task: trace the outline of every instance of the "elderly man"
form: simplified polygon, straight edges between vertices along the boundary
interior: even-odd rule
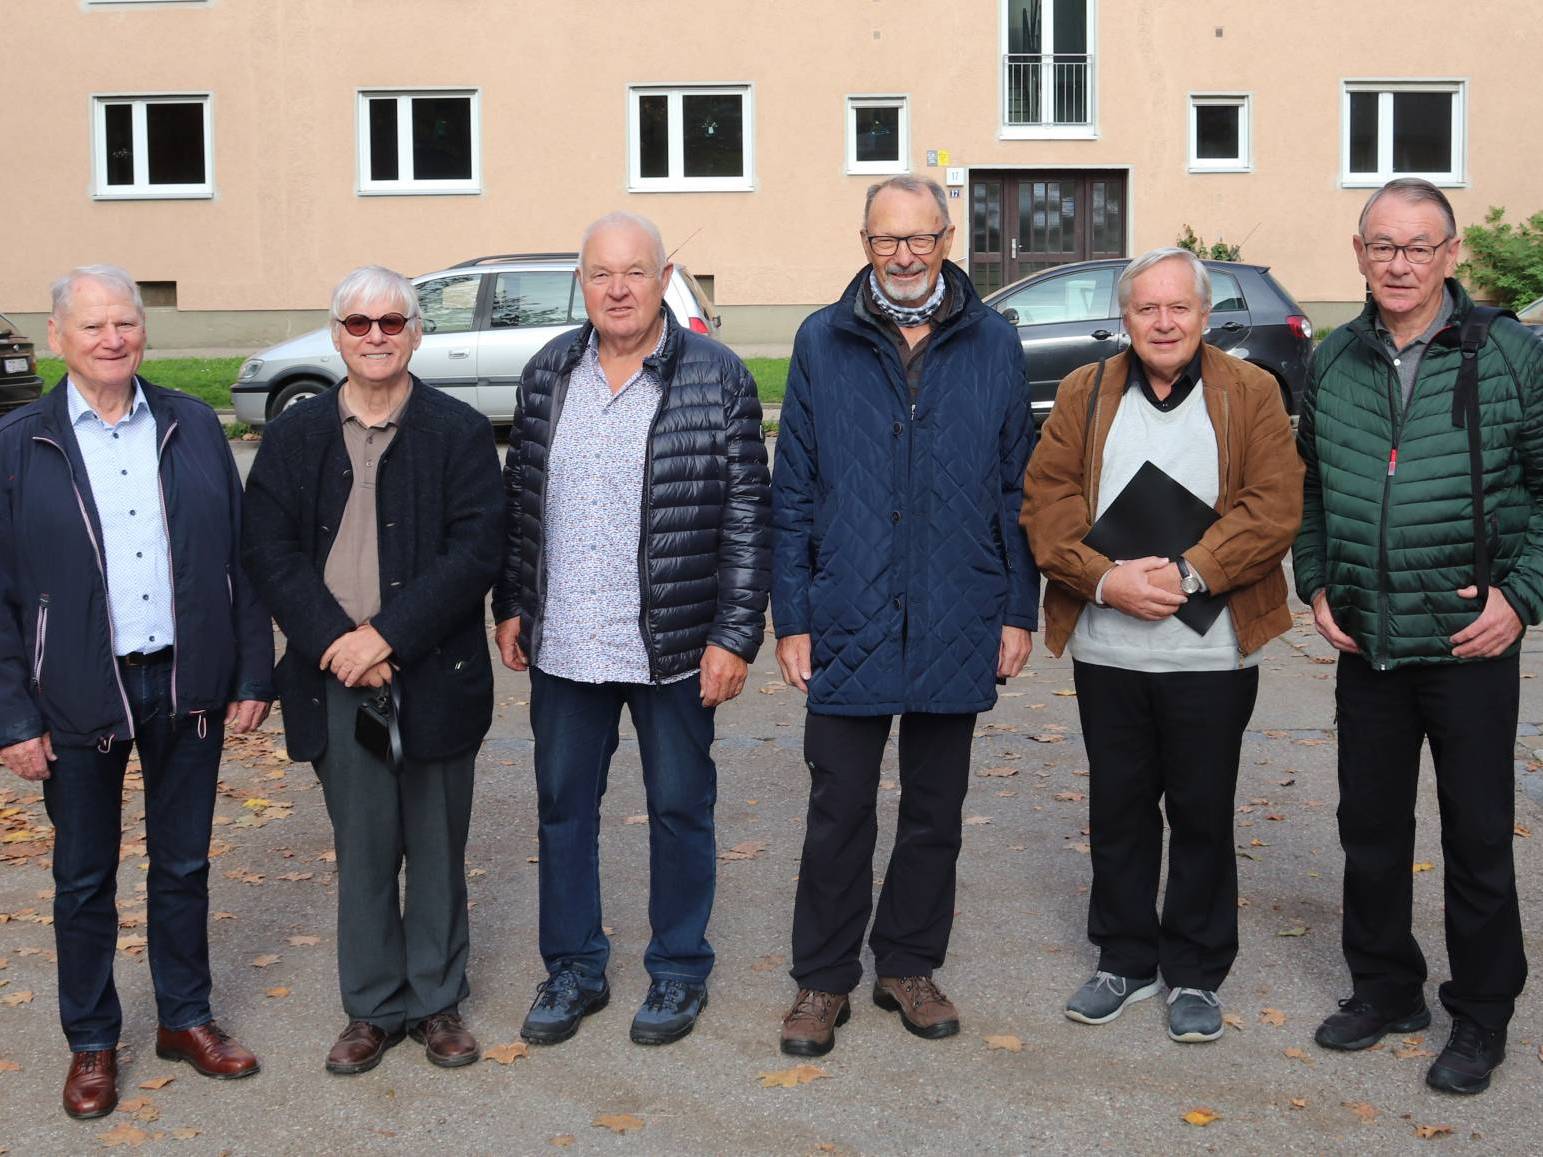
[[[553,340],[528,363],[506,463],[507,551],[494,602],[497,642],[505,665],[530,672],[540,843],[540,947],[547,973],[520,1031],[531,1044],[556,1044],[573,1036],[583,1017],[608,1003],[609,942],[602,925],[598,861],[599,811],[624,705],[636,727],[650,823],[650,943],[643,958],[651,982],[629,1033],[638,1045],[664,1045],[689,1034],[705,1004],[714,955],[705,935],[714,896],[716,768],[710,756],[716,707],[739,695],[762,638],[768,582],[768,478],[755,383],[743,364],[725,347],[682,328],[662,300],[673,271],[656,228],[643,217],[613,212],[590,225],[583,235],[578,276],[590,322]]]
[[[41,781],[55,836],[53,875],[60,1016],[73,1057],[63,1094],[64,1111],[76,1119],[104,1116],[116,1106],[116,1053],[123,1017],[113,981],[122,784],[131,747],[142,763],[148,848],[149,961],[158,1009],[157,1053],[214,1078],[244,1077],[258,1071],[258,1060],[212,1021],[207,933],[209,841],[224,730],[249,732],[269,713],[272,630],[237,560],[242,489],[221,425],[207,404],[137,377],[145,346],[145,317],[138,286],[123,270],[100,264],[76,269],[53,285],[48,343],[65,361],[67,376],[50,394],[0,420],[0,760],[27,781]]]
[[[1205,264],[1183,249],[1155,249],[1128,264],[1116,288],[1131,351],[1075,371],[1063,381],[1027,473],[1022,519],[1041,570],[1050,578],[1045,600],[1047,644],[1055,655],[1069,648],[1090,772],[1090,824],[1093,876],[1087,931],[1101,953],[1095,973],[1069,1000],[1064,1012],[1074,1021],[1101,1025],[1168,984],[1168,1036],[1179,1043],[1215,1040],[1224,1030],[1218,991],[1237,954],[1237,882],[1233,843],[1233,804],[1242,738],[1256,701],[1259,649],[1291,625],[1282,561],[1300,521],[1300,471],[1278,385],[1269,374],[1203,343],[1212,298]],[[1160,478],[1147,471],[1130,498],[1160,502],[1144,514],[1155,522],[1193,497],[1217,516],[1199,538],[1173,557],[1113,558],[1083,540],[1148,464],[1178,486],[1156,501]],[[1181,621],[1176,611],[1201,592],[1226,600],[1212,621]],[[1168,879],[1160,918],[1156,909],[1163,840],[1162,801],[1169,825]]]
[[[1512,848],[1515,737],[1519,710],[1519,639],[1543,611],[1543,346],[1511,318],[1495,319],[1485,338],[1473,325],[1489,321],[1453,278],[1460,243],[1452,209],[1443,192],[1423,180],[1398,178],[1369,197],[1351,243],[1372,295],[1360,317],[1333,332],[1315,352],[1297,438],[1306,469],[1304,523],[1293,554],[1297,591],[1312,606],[1318,631],[1340,652],[1335,692],[1339,733],[1340,835],[1345,854],[1343,941],[1353,990],[1315,1034],[1320,1046],[1346,1050],[1367,1049],[1387,1033],[1416,1031],[1431,1023],[1423,992],[1428,969],[1411,929],[1414,815],[1422,741],[1430,741],[1441,811],[1446,935],[1452,977],[1439,990],[1452,1020],[1450,1040],[1427,1073],[1429,1086],[1453,1093],[1480,1093],[1504,1058],[1507,1028],[1526,975]]]
[[[408,369],[423,332],[413,285],[391,270],[364,266],[345,277],[332,295],[330,332],[348,373],[339,387],[284,412],[269,425],[249,476],[242,555],[288,641],[276,673],[291,758],[314,762],[335,834],[338,882],[338,970],[347,1025],[325,1060],[325,1069],[339,1076],[366,1072],[407,1033],[424,1045],[428,1061],[447,1069],[477,1061],[480,1047],[460,1019],[469,943],[464,859],[477,750],[492,718],[492,677],[484,620],[485,599],[497,569],[502,513],[496,450],[488,421],[466,404],[425,385]],[[405,859],[405,898],[399,898],[398,877]]]
[[[975,716],[995,705],[996,683],[1022,671],[1037,621],[1038,577],[1014,517],[1031,435],[1023,355],[1014,329],[981,303],[966,274],[947,260],[954,232],[943,190],[931,180],[898,176],[869,188],[860,236],[868,261],[837,302],[812,315],[797,334],[783,412],[773,489],[775,535],[773,597],[778,662],[786,681],[808,695],[803,750],[811,778],[807,824],[793,920],[791,975],[800,988],[780,1034],[782,1051],[803,1057],[828,1053],[863,971],[858,954],[871,911],[879,763],[898,714],[901,798],[897,833],[870,939],[878,975],[872,998],[918,1036],[934,1040],[959,1032],[958,1012],[932,978],[945,959],[954,913],[955,873]]]

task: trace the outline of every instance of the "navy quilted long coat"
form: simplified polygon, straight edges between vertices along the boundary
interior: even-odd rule
[[[934,333],[923,356],[921,384],[913,404],[894,341],[857,310],[857,297],[866,269],[851,283],[839,301],[807,318],[795,340],[773,470],[773,613],[777,637],[810,633],[813,668],[808,709],[823,714],[976,713],[995,705],[998,650],[1003,623],[1031,630],[1037,625],[1039,577],[1017,519],[1032,433],[1022,351],[1014,327],[983,304],[959,267],[945,263],[950,293],[963,303]]]

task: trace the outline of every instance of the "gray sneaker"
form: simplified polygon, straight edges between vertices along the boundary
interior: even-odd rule
[[[1221,1003],[1215,992],[1191,988],[1177,988],[1170,991],[1167,1001],[1169,1008],[1169,1025],[1168,1034],[1173,1041],[1186,1043],[1213,1041],[1223,1034]]]
[[[1097,971],[1071,998],[1066,1005],[1065,1014],[1069,1019],[1092,1025],[1104,1024],[1119,1016],[1127,1004],[1152,997],[1160,990],[1156,977],[1143,979],[1120,976],[1106,971]]]

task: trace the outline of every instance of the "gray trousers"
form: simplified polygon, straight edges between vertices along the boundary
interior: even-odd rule
[[[365,1020],[392,1034],[442,1010],[453,1010],[469,993],[466,976],[469,939],[464,855],[473,795],[475,750],[444,761],[409,761],[398,775],[358,743],[353,734],[358,705],[369,696],[364,689],[348,689],[332,678],[327,685],[328,747],[315,765],[335,835],[338,900],[337,957],[343,1008],[350,1020]],[[405,858],[405,901],[399,892],[398,878]]]

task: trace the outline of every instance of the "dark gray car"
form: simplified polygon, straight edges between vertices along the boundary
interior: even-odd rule
[[[987,295],[984,302],[1018,326],[1032,385],[1035,420],[1042,423],[1052,407],[1059,382],[1074,369],[1129,348],[1115,295],[1116,282],[1128,260],[1112,259],[1074,263],[1047,269]],[[1292,297],[1264,266],[1207,260],[1212,282],[1211,316],[1204,340],[1270,372],[1277,379],[1288,413],[1297,413],[1313,346],[1311,323]]]
[[[27,338],[17,333],[14,324],[0,314],[0,414],[37,399],[42,392],[43,380],[37,373],[34,344]]]

